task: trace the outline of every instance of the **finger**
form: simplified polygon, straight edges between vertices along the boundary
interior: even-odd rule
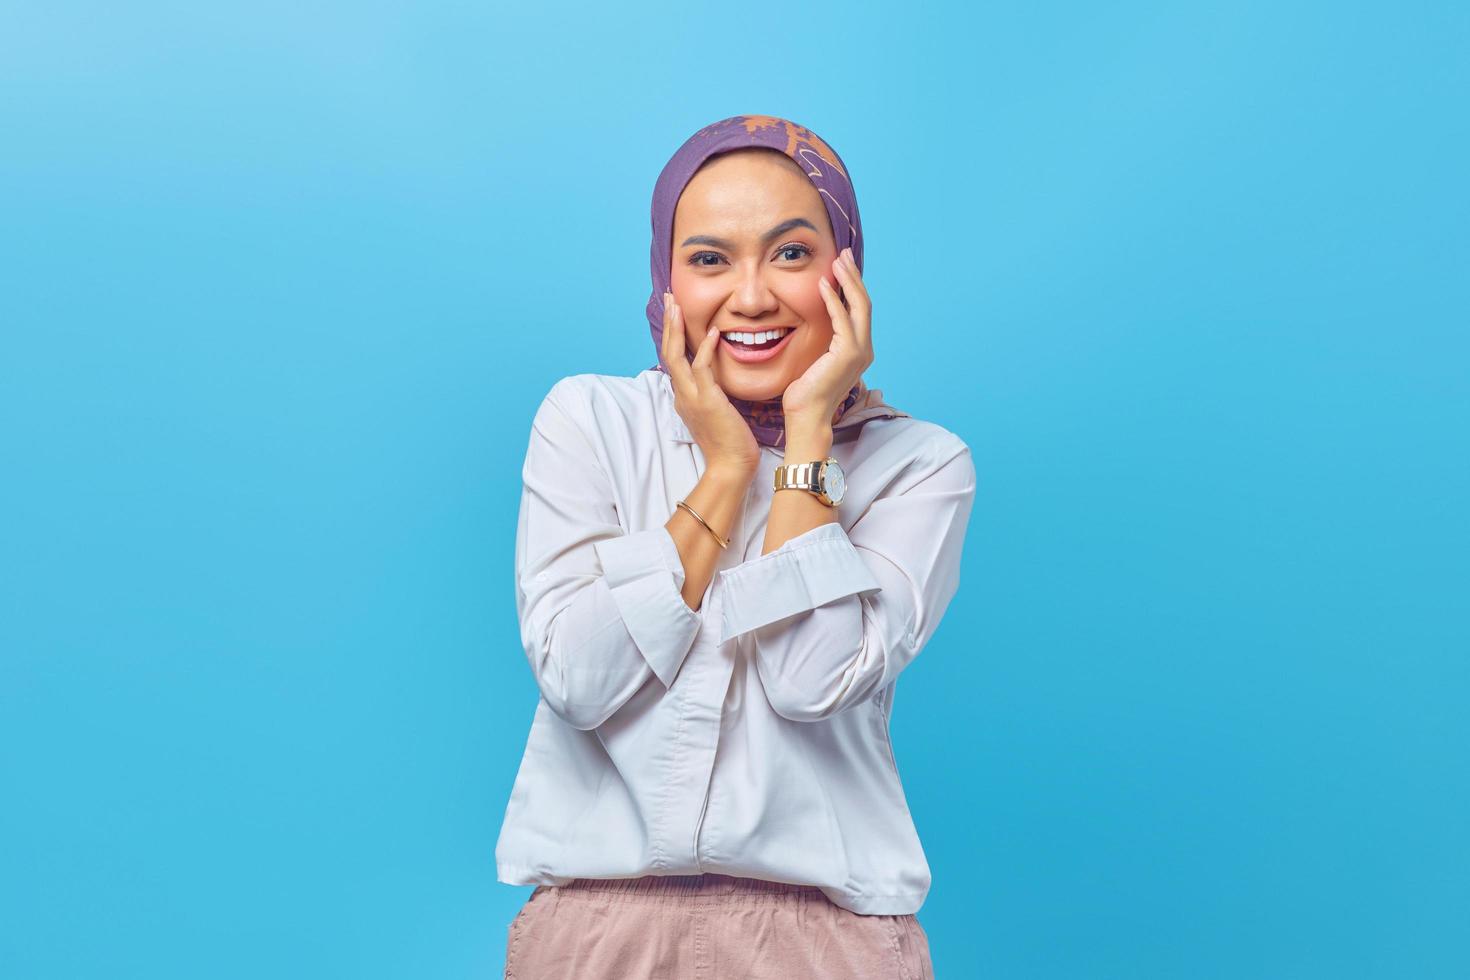
[[[826,277],[822,276],[819,281],[819,289],[828,310],[835,336],[839,336],[848,342],[853,344],[857,342],[852,330],[847,311],[842,305],[836,294],[836,288],[827,281]]]
[[[687,401],[697,396],[696,384],[690,373],[689,362],[685,352],[686,340],[681,311],[671,293],[666,314],[665,333],[668,340],[668,352],[666,362],[675,392]]]
[[[865,302],[870,300],[861,272],[858,268],[849,248],[839,258],[837,263],[847,274],[844,284],[844,290],[850,294],[855,293]]]
[[[670,302],[669,293],[666,289],[662,295],[662,327],[660,333],[660,354],[666,366],[670,360],[669,311]]]
[[[666,302],[665,318],[663,332],[667,346],[665,360],[670,376],[679,388],[688,388],[692,386],[692,380],[689,375],[688,362],[685,356],[685,340],[681,314],[677,303],[670,294]]]
[[[873,349],[871,333],[871,303],[865,286],[848,249],[834,264],[844,283],[844,291],[849,298],[848,313],[852,328],[853,345],[863,369],[872,364],[875,356]]]
[[[833,264],[842,283],[848,302],[848,309],[857,344],[865,346],[870,344],[871,318],[871,300],[855,266],[848,255],[843,255]]]
[[[716,386],[712,365],[716,347],[719,342],[719,331],[712,325],[708,330],[697,351],[691,366],[692,372],[702,389],[708,389]]]

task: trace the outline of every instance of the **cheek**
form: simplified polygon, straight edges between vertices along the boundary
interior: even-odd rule
[[[818,279],[813,278],[808,288],[802,291],[797,311],[804,321],[817,332],[831,332],[831,315],[823,298]]]
[[[712,310],[712,299],[706,284],[698,276],[681,274],[681,269],[676,266],[672,272],[670,280],[671,287],[683,313],[683,318],[687,327],[692,328],[709,323]]]

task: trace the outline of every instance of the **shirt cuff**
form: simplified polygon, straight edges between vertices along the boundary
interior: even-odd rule
[[[790,538],[774,551],[721,572],[722,643],[751,630],[856,593],[877,592],[882,588],[840,524],[832,521]]]
[[[605,580],[621,618],[633,641],[665,688],[671,687],[699,627],[700,617],[680,596],[686,575],[677,548],[667,529],[661,526],[595,542],[594,547],[602,565]]]

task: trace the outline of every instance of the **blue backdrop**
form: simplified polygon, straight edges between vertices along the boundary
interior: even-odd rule
[[[980,479],[959,599],[897,695],[893,739],[935,882],[921,916],[941,978],[1459,978],[1469,975],[1470,819],[1467,515],[1470,20],[1462,3],[1275,3],[1216,4],[506,8],[466,3],[4,4],[0,12],[0,974],[8,978],[496,977],[510,920],[531,889],[497,884],[492,849],[538,694],[516,635],[511,559],[520,467],[535,406],[554,380],[576,372],[634,374],[655,360],[646,322],[649,194],[662,163],[700,125],[738,112],[784,115],[813,127],[849,162],[865,220],[877,363],[866,377],[898,406],[957,431],[973,447]]]

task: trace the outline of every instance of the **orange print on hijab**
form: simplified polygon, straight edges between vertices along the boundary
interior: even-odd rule
[[[794,159],[798,159],[796,152],[799,143],[804,143],[816,151],[819,156],[846,178],[846,174],[835,154],[825,142],[805,128],[787,120],[765,115],[749,115],[740,117],[748,133],[759,129],[782,127],[786,130],[787,142],[784,152]]]

